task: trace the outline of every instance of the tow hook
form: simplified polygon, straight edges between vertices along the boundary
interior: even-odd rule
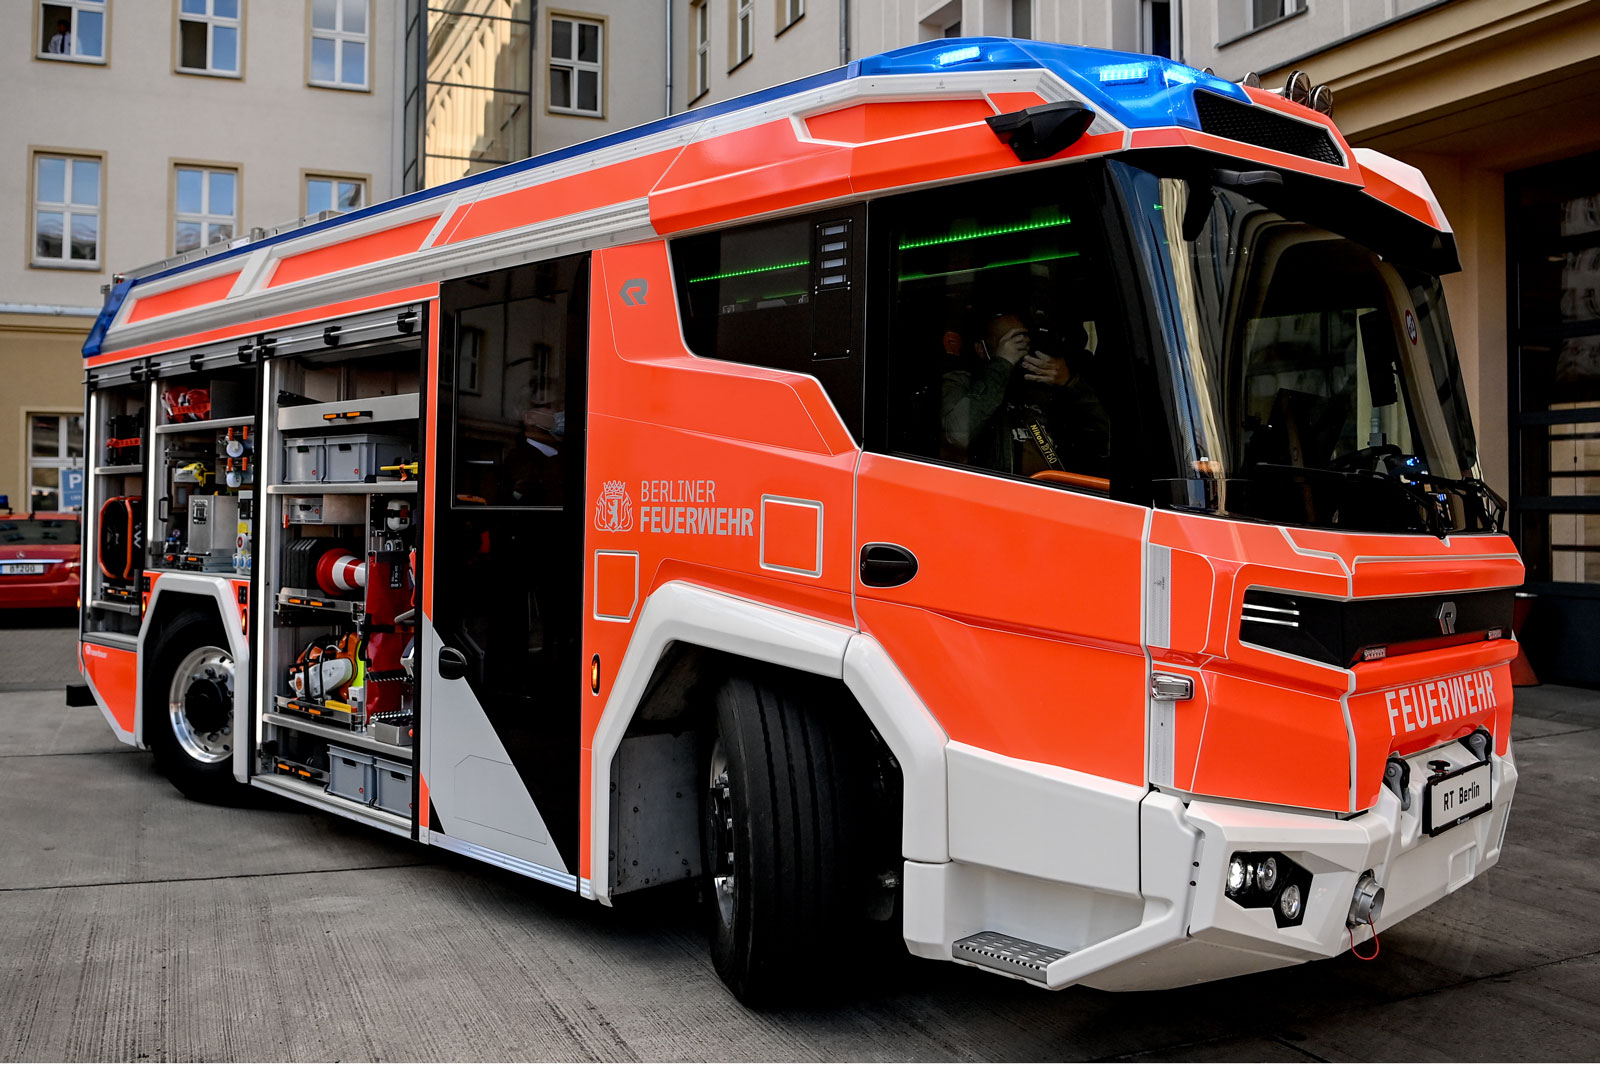
[[[1370,871],[1362,874],[1356,885],[1347,919],[1347,926],[1352,927],[1375,924],[1381,912],[1385,891]]]
[[[1391,789],[1399,798],[1402,811],[1409,811],[1412,802],[1409,786],[1409,765],[1403,760],[1397,757],[1390,757],[1385,768],[1384,785]]]

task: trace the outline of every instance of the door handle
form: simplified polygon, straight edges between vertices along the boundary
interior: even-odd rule
[[[860,577],[864,585],[880,588],[894,587],[906,584],[917,574],[918,562],[914,554],[904,547],[889,543],[869,543],[862,547],[860,557]]]
[[[439,652],[438,659],[438,672],[441,678],[451,680],[463,678],[466,672],[467,664],[465,655],[460,651],[448,646],[442,646]]]

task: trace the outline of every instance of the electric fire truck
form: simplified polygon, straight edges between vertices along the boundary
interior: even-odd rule
[[[1439,277],[1459,268],[1449,223],[1417,170],[1344,140],[1302,74],[1275,92],[1150,56],[987,37],[926,43],[341,215],[238,237],[117,278],[85,347],[92,472],[82,599],[81,672],[118,738],[146,749],[186,795],[218,801],[257,788],[602,901],[688,879],[703,885],[716,969],[741,998],[770,1002],[818,971],[833,944],[886,931],[918,956],[959,962],[1050,988],[1160,989],[1337,955],[1461,887],[1497,861],[1518,776],[1510,751],[1513,592],[1524,572],[1484,483]]]

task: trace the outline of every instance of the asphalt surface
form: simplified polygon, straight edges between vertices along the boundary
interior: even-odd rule
[[[1550,687],[1521,690],[1515,732],[1521,779],[1502,863],[1450,898],[1382,934],[1379,959],[1363,963],[1350,956],[1177,992],[1110,994],[1078,989],[1052,994],[963,967],[914,962],[867,974],[848,944],[820,945],[854,981],[809,1009],[757,1014],[735,1003],[712,973],[692,906],[680,896],[607,909],[535,883],[286,804],[227,810],[189,803],[152,770],[148,755],[119,746],[97,710],[64,708],[59,686],[73,677],[71,631],[25,629],[0,618],[0,946],[0,1058],[11,1060],[1009,1060],[1592,1060],[1600,1051],[1600,789],[1600,694]]]

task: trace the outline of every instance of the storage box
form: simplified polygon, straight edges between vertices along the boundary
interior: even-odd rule
[[[415,449],[410,441],[399,436],[370,434],[349,434],[325,438],[325,472],[322,480],[326,482],[364,482],[380,477],[397,478],[397,473],[380,474],[380,466],[413,463],[416,458]]]
[[[375,790],[375,757],[368,753],[346,748],[330,743],[328,747],[329,771],[327,792],[361,804],[373,804]]]
[[[412,802],[413,794],[412,781],[413,771],[411,766],[375,756],[374,769],[376,789],[375,806],[382,810],[408,818],[412,815]]]
[[[286,438],[283,445],[283,458],[282,481],[286,483],[315,483],[323,480],[325,448],[325,439],[321,437]]]
[[[288,483],[336,483],[365,482],[379,477],[396,478],[396,472],[380,473],[381,466],[411,463],[416,459],[415,448],[409,440],[398,436],[373,434],[351,434],[347,435],[286,438],[283,447],[283,482]]]

